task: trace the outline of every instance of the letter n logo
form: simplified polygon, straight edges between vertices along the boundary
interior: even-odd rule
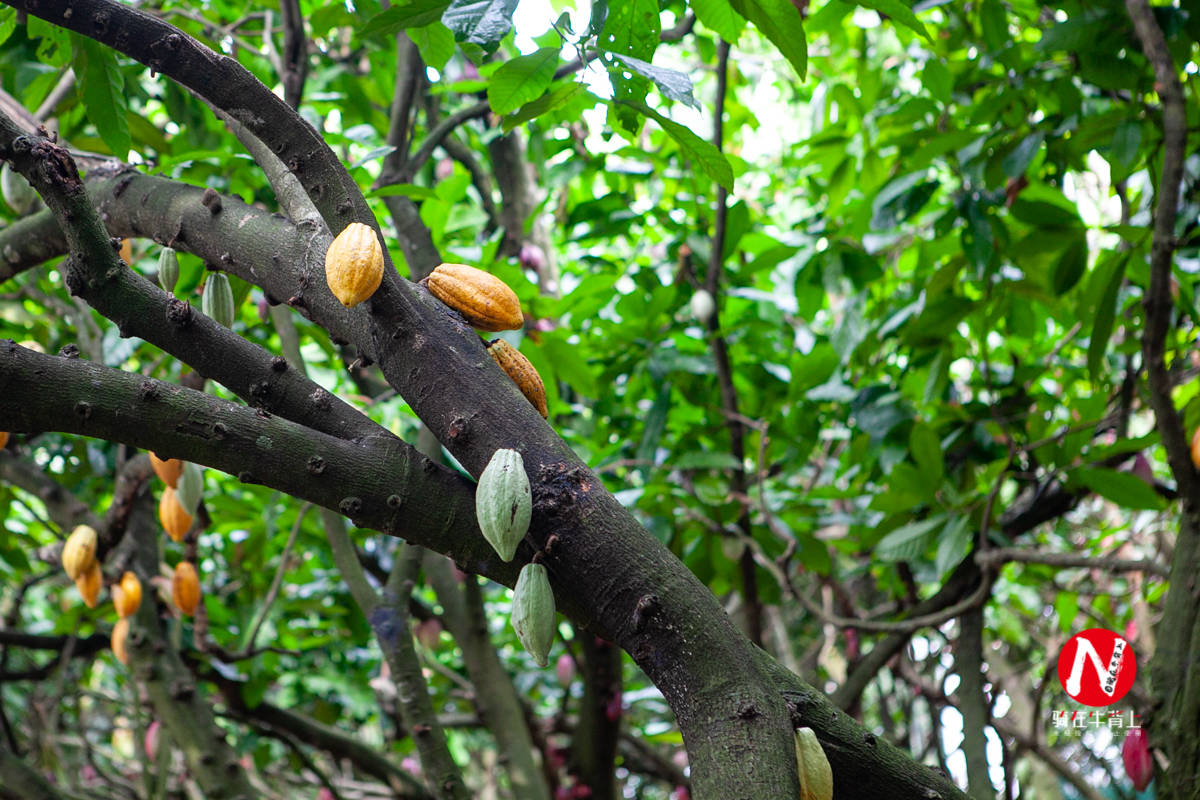
[[[1127,641],[1118,634],[1107,629],[1093,628],[1078,633],[1069,640],[1060,652],[1057,665],[1058,676],[1065,691],[1072,699],[1082,704],[1095,707],[1111,705],[1124,697],[1132,686],[1137,669],[1135,656]]]

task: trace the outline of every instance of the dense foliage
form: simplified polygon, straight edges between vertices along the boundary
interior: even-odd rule
[[[1169,208],[1173,254],[1165,345],[1148,323],[1162,171],[1173,157],[1154,65],[1132,21],[1143,3],[988,0],[960,3],[619,0],[588,5],[459,2],[260,4],[226,0],[139,6],[244,66],[321,134],[367,197],[400,275],[421,278],[438,260],[483,266],[515,288],[526,314],[525,331],[506,333],[545,378],[552,428],[653,535],[716,595],[752,640],[914,761],[940,767],[974,797],[1130,796],[1120,760],[1125,729],[1056,727],[1053,711],[1081,710],[1060,688],[1054,661],[1067,636],[1093,626],[1124,633],[1142,670],[1134,691],[1117,706],[1184,775],[1194,775],[1200,746],[1165,732],[1178,676],[1150,669],[1163,642],[1187,654],[1197,609],[1170,611],[1168,573],[1195,574],[1188,487],[1172,454],[1187,451],[1155,402],[1176,407],[1189,434],[1200,421],[1195,362],[1200,161],[1187,146],[1179,208]],[[268,485],[208,468],[195,536],[150,555],[164,577],[184,557],[197,561],[205,597],[197,618],[167,613],[166,643],[215,702],[216,721],[259,797],[553,796],[686,797],[689,776],[680,729],[664,695],[630,658],[563,616],[549,669],[537,669],[508,624],[512,592],[382,532],[353,531],[364,596],[336,554],[337,518]],[[0,458],[0,729],[5,747],[72,797],[217,796],[181,746],[146,757],[146,732],[164,708],[146,697],[145,677],[106,651],[113,606],[85,607],[58,566],[58,545],[77,523],[155,498],[162,487],[128,443],[61,433],[51,424],[14,434]],[[414,405],[354,342],[250,279],[256,268],[208,259],[182,233],[139,226],[101,165],[113,158],[143,174],[214,191],[228,210],[244,204],[306,224],[269,166],[197,94],[98,41],[41,20],[0,7],[0,89],[75,152],[112,235],[132,241],[131,269],[155,281],[164,245],[179,250],[178,296],[198,309],[206,268],[231,271],[238,336],[305,367],[309,378],[395,435],[478,476],[424,436]],[[0,209],[0,338],[238,401],[238,392],[190,374],[195,366],[117,325],[68,289],[67,247],[48,210]],[[482,622],[523,709],[537,768],[513,779],[510,744],[481,710],[495,689],[478,648],[458,640]],[[1188,128],[1193,132],[1200,11],[1185,2],[1151,9],[1167,49],[1153,53],[1183,76]],[[403,694],[425,684],[469,796],[439,787],[445,774],[417,760],[421,726]],[[417,641],[416,684],[401,681],[370,613],[374,602],[400,602]],[[1146,368],[1153,346],[1165,349],[1167,392]],[[106,583],[121,576],[134,533],[105,567]],[[602,607],[605,597],[573,596],[571,609]],[[393,766],[372,769],[352,739]],[[1187,797],[1184,777],[1158,795]]]

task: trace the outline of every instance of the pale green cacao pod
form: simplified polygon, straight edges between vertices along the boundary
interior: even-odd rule
[[[160,285],[168,294],[172,294],[177,283],[179,275],[179,266],[176,251],[169,247],[164,247],[160,254],[158,265],[158,280]]]
[[[203,492],[203,472],[201,467],[191,462],[184,462],[181,474],[178,480],[176,490],[176,498],[180,506],[190,515],[194,516]]]
[[[519,544],[528,530],[532,511],[531,490],[520,453],[510,449],[497,449],[480,477],[476,492],[476,510],[479,526],[484,536],[504,561],[512,561]]]
[[[234,302],[231,288],[227,276],[220,272],[213,272],[209,276],[204,287],[201,306],[203,313],[225,327],[231,327],[234,319]]]
[[[515,586],[511,620],[518,639],[540,667],[545,667],[556,630],[556,611],[554,598],[545,566],[538,563],[530,563],[522,568]]]
[[[18,173],[6,163],[0,169],[0,193],[7,204],[19,216],[23,216],[30,212],[38,202],[39,197],[37,193],[24,177]]]
[[[801,791],[801,800],[833,800],[833,779],[831,766],[813,730],[807,727],[801,727],[795,733],[795,747]]]

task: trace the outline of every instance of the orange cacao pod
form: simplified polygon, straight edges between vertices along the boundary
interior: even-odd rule
[[[1198,469],[1200,469],[1200,427],[1197,427],[1191,441],[1191,456],[1194,466]]]
[[[450,263],[440,264],[428,277],[426,283],[431,293],[448,306],[456,310],[475,328],[486,331],[497,331],[522,328],[524,321],[518,297],[503,281],[487,272],[467,265]]]
[[[140,605],[142,597],[142,590],[140,582],[136,575],[131,571],[126,571],[122,576],[119,582],[113,586],[112,592],[114,607],[120,617],[128,617],[135,613]]]
[[[381,284],[384,268],[383,250],[377,234],[374,229],[362,223],[351,222],[331,243],[326,253],[325,266],[327,283],[331,291],[344,306],[351,308],[371,296]]]
[[[4,431],[0,431],[0,449],[4,449],[8,442],[10,436],[9,432]]]
[[[548,418],[548,409],[544,384],[535,367],[521,352],[500,338],[488,343],[487,350],[493,359],[513,381],[530,402],[544,418]]]
[[[90,566],[75,580],[75,584],[86,605],[90,608],[95,608],[97,604],[102,585],[102,574],[99,562],[93,559]]]
[[[130,625],[129,617],[122,617],[115,625],[112,631],[111,640],[111,648],[117,660],[123,664],[128,664],[128,655],[126,647],[126,640],[128,636]]]
[[[94,529],[86,525],[79,525],[72,531],[62,549],[61,560],[64,570],[72,580],[76,580],[88,570],[96,561],[95,556],[98,543],[97,533]]]
[[[131,240],[127,238],[121,240],[119,251],[119,256],[127,265],[131,264],[132,258],[132,247]]]
[[[192,524],[192,516],[182,507],[177,498],[176,490],[168,486],[164,490],[160,500],[159,511],[160,522],[172,540],[178,542],[182,541]]]
[[[155,453],[151,452],[150,457],[154,471],[159,478],[168,486],[172,488],[177,488],[177,484],[183,470],[183,462],[179,459],[161,459]]]
[[[191,562],[181,561],[176,566],[172,582],[172,597],[175,604],[183,614],[190,616],[194,613],[200,601],[201,591],[196,568]]]

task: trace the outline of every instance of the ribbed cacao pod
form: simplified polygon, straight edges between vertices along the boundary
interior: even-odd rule
[[[126,238],[121,240],[119,250],[119,256],[126,265],[130,265],[132,262],[132,244],[130,239]]]
[[[431,293],[448,306],[459,312],[469,324],[480,330],[491,332],[512,329],[520,329],[524,322],[518,297],[503,281],[487,272],[467,265],[451,263],[444,263],[435,268],[425,281]]]
[[[6,431],[0,431],[0,450],[5,448],[9,440],[10,434]]]
[[[213,272],[207,278],[202,295],[201,309],[204,314],[210,317],[224,327],[231,328],[235,317],[234,299],[228,278],[223,272]]]
[[[527,532],[532,512],[531,489],[520,452],[509,449],[497,449],[479,479],[475,499],[477,519],[481,532],[504,561],[511,561],[519,544]]]
[[[128,655],[126,647],[126,642],[130,627],[130,621],[128,617],[121,617],[114,626],[111,636],[111,648],[115,656],[120,663],[128,665]]]
[[[160,500],[159,511],[160,521],[164,529],[173,541],[179,542],[183,540],[192,524],[192,517],[178,502],[176,490],[168,486],[164,490]]]
[[[513,381],[530,402],[544,418],[548,418],[548,409],[544,384],[535,367],[521,352],[500,338],[488,343],[487,350],[493,359]]]
[[[177,283],[179,275],[179,265],[176,251],[169,247],[164,247],[160,254],[158,264],[158,282],[165,292],[172,294]]]
[[[514,591],[512,611],[512,624],[518,638],[540,667],[546,667],[556,628],[556,611],[554,598],[545,566],[539,563],[532,563],[524,566],[519,575]]]
[[[1136,791],[1141,792],[1146,789],[1154,776],[1154,765],[1144,728],[1132,728],[1126,736],[1122,746],[1122,759],[1126,773]]]
[[[140,582],[136,575],[131,571],[125,571],[119,582],[112,587],[112,594],[114,607],[120,617],[128,617],[135,613],[140,605],[142,598],[142,590]]]
[[[326,253],[325,266],[327,283],[334,296],[347,308],[355,306],[370,297],[380,286],[384,270],[383,250],[377,233],[370,226],[357,222],[352,222],[334,239]]]
[[[820,743],[812,729],[803,726],[796,731],[794,741],[801,792],[801,800],[833,800],[833,784],[832,769]]]
[[[86,605],[90,608],[96,607],[102,586],[103,578],[99,562],[93,559],[89,567],[75,579],[75,585]]]
[[[196,568],[191,562],[181,561],[176,565],[172,581],[172,599],[178,609],[185,615],[190,616],[194,614],[200,601],[201,591]]]
[[[38,201],[39,197],[36,191],[24,177],[11,168],[10,164],[6,163],[0,169],[0,194],[4,199],[7,205],[19,216],[23,216],[32,211]]]
[[[177,488],[179,479],[183,470],[183,462],[179,459],[162,459],[152,452],[149,454],[153,469],[157,476],[168,486],[172,488]]]
[[[98,536],[94,529],[86,525],[79,525],[70,534],[63,547],[61,555],[61,561],[65,572],[72,580],[76,580],[95,563],[95,555],[98,543]]]
[[[1200,426],[1198,426],[1191,439],[1191,456],[1194,466],[1198,469],[1200,469]]]
[[[182,508],[189,514],[194,516],[203,494],[203,471],[200,466],[191,462],[184,462],[182,472],[176,487],[176,498]]]

